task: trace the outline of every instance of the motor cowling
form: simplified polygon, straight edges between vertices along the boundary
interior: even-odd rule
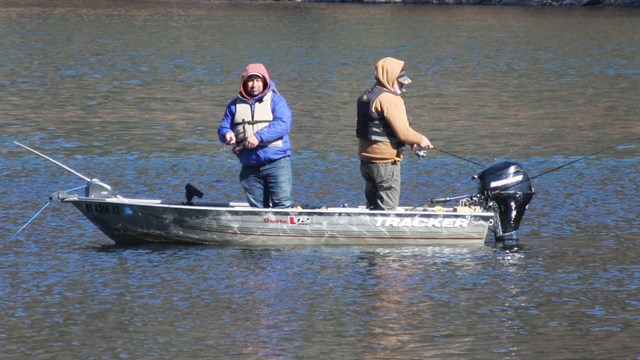
[[[485,169],[475,176],[479,181],[479,192],[489,206],[493,206],[497,211],[499,222],[495,228],[495,235],[496,241],[501,242],[508,247],[517,246],[519,240],[517,232],[527,207],[534,195],[534,191],[528,174],[519,163],[512,162],[500,162]]]

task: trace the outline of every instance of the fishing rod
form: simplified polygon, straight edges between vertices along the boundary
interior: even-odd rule
[[[462,157],[454,154],[450,152],[443,150],[444,149],[434,147],[433,149],[434,149],[446,154],[462,160],[480,167],[484,167],[485,165],[478,163]]]
[[[85,176],[65,165],[38,151],[18,142],[14,141],[15,144],[24,148],[60,166],[83,179],[88,182],[92,180]],[[41,214],[51,203],[53,200],[54,196],[53,194],[49,197],[49,201],[27,221],[14,235],[9,238],[9,242],[10,241],[16,238],[22,230],[23,230]],[[85,185],[69,190],[65,192],[74,191],[82,188],[86,186]]]
[[[22,230],[23,230],[32,222],[50,205],[53,200],[55,194],[59,193],[57,192],[55,193],[54,193],[49,197],[49,201],[28,220],[23,226],[18,229],[16,233],[11,236],[8,240],[9,241],[10,241],[16,238]],[[83,186],[85,185],[78,187],[64,191],[64,192],[68,192],[77,190],[82,188],[86,186]]]
[[[430,148],[426,147],[421,147],[417,146],[412,149],[415,154],[421,159],[425,158],[427,155],[427,151],[430,150],[437,150],[441,152],[457,158],[478,166],[483,167],[484,167],[484,165],[467,159],[449,152],[439,148],[434,147]]]
[[[640,135],[635,137],[599,150],[595,152],[581,157],[551,169],[542,172],[534,176],[530,177],[526,177],[519,181],[515,182],[507,187],[501,188],[501,191],[504,191],[539,177],[558,170],[582,160],[586,159],[625,144],[633,142],[640,139]],[[440,203],[458,199],[466,197],[473,197],[473,195],[462,195],[462,196],[439,198],[431,198],[430,201],[432,203]]]
[[[530,180],[541,176],[560,169],[567,166],[588,158],[599,154],[609,150],[626,144],[640,139],[640,136],[632,138],[625,141],[605,148],[597,151],[591,154],[581,157],[549,170],[543,172],[529,178]],[[449,152],[439,148],[432,148],[441,152],[465,161],[478,166],[483,167],[485,165],[470,160]]]
[[[48,201],[45,205],[30,218],[23,226],[18,229],[16,233],[11,236],[7,241],[11,241],[17,237],[21,231],[25,229],[31,222],[35,220],[35,218],[39,216],[51,203],[51,201]]]
[[[18,142],[14,141],[15,144],[20,146],[46,159],[60,166],[78,176],[87,181],[91,181],[91,179],[85,176],[65,165],[29,147]]]
[[[560,169],[567,166],[588,158],[599,154],[609,150],[626,144],[640,139],[640,135],[636,137],[617,144],[605,148],[588,155],[579,158],[566,163],[557,167],[547,170],[532,177],[529,179],[533,179],[549,173]]]
[[[445,203],[453,200],[464,199],[472,199],[476,198],[477,194],[469,194],[467,195],[463,195],[451,197],[437,198],[430,198],[429,201],[431,203]]]
[[[567,166],[588,158],[599,154],[612,149],[640,139],[640,136],[636,136],[636,137],[626,140],[625,141],[602,149],[588,155],[583,156],[577,159],[571,161],[564,164],[548,170],[542,172],[526,179],[526,178],[520,181],[516,182],[509,186],[502,189],[502,190],[506,190],[516,186],[524,182],[526,182],[539,177],[558,170]]]
[[[435,147],[430,148],[422,147],[417,147],[413,149],[414,153],[421,159],[425,158],[427,155],[427,150],[431,149],[440,151],[441,152],[459,159],[475,165],[480,167],[484,167],[484,165],[470,160],[460,156],[454,154],[439,148]],[[408,120],[410,124],[414,124],[413,117],[409,117],[409,119]]]

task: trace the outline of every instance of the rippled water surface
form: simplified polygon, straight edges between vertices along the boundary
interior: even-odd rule
[[[0,2],[0,191],[4,200],[0,206],[0,354],[1,359],[295,358],[394,359],[408,358],[549,359],[639,359],[637,336],[640,331],[640,221],[638,211],[640,167],[640,12],[633,9],[572,9],[275,3],[239,4],[132,4],[101,2],[89,7],[48,1],[36,6]],[[533,180],[537,192],[519,231],[524,251],[504,254],[489,247],[293,247],[256,249],[207,247],[116,247],[72,207],[53,202],[12,240],[11,236],[47,203],[51,192],[83,186],[84,180],[54,163],[14,145],[14,140],[31,146],[85,176],[101,178],[127,197],[182,199],[186,181],[197,185],[209,200],[242,200],[236,158],[216,140],[215,130],[225,106],[237,90],[241,69],[249,62],[264,62],[294,111],[294,200],[301,205],[361,204],[364,200],[354,133],[355,97],[372,83],[374,62],[385,55],[402,58],[413,81],[405,98],[416,128],[427,133],[437,148],[486,166],[498,160],[518,160],[533,176],[588,156]],[[424,161],[410,155],[403,163],[403,204],[420,205],[432,197],[453,196],[474,192],[476,185],[470,178],[482,168],[443,152],[431,151]]]

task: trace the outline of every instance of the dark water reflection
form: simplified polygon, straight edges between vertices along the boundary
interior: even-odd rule
[[[295,113],[294,153],[295,201],[304,205],[362,204],[362,184],[355,159],[354,100],[371,81],[374,61],[389,54],[404,59],[414,81],[405,97],[416,127],[427,132],[436,146],[483,165],[506,159],[519,161],[534,175],[639,136],[640,87],[640,14],[632,9],[553,9],[355,5],[341,4],[108,4],[79,7],[55,3],[43,7],[0,5],[0,140],[0,186],[4,201],[0,207],[0,230],[6,237],[0,244],[0,357],[4,359],[41,358],[475,358],[639,358],[636,340],[640,325],[640,269],[636,257],[640,234],[637,205],[640,164],[637,139],[535,179],[536,195],[520,229],[525,251],[514,254],[497,252],[487,247],[374,247],[295,247],[255,249],[192,247],[117,248],[72,208],[53,203],[15,239],[8,240],[46,201],[52,191],[83,186],[83,180],[60,167],[12,144],[15,140],[36,148],[85,175],[102,179],[127,196],[181,199],[185,182],[195,183],[209,200],[238,200],[243,197],[237,181],[238,161],[215,139],[215,128],[225,105],[236,90],[241,69],[247,62],[264,61]],[[478,166],[433,150],[425,161],[409,156],[403,166],[403,203],[420,205],[432,197],[473,193]]]

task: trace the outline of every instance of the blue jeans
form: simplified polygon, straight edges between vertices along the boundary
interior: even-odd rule
[[[289,157],[285,157],[263,165],[251,166],[243,165],[239,177],[241,186],[244,190],[248,202],[252,207],[267,208],[290,208],[292,205],[292,177],[291,162]]]

